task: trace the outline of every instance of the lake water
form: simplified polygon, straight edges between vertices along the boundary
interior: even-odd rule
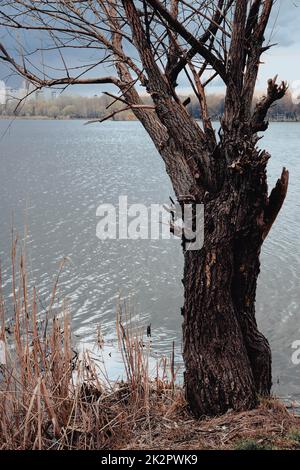
[[[100,241],[96,236],[96,208],[103,203],[117,204],[120,195],[128,195],[128,203],[167,203],[172,189],[161,160],[141,125],[136,122],[107,122],[101,125],[85,126],[83,121],[23,121],[14,122],[0,142],[0,254],[2,260],[5,296],[10,292],[9,262],[12,216],[16,227],[22,232],[25,222],[28,227],[27,252],[31,277],[38,288],[41,305],[47,304],[53,283],[63,256],[70,258],[61,274],[59,296],[67,299],[72,315],[73,329],[77,339],[91,345],[96,337],[96,329],[99,324],[106,337],[112,341],[115,337],[115,314],[118,297],[129,298],[130,310],[144,328],[151,322],[153,354],[169,354],[173,340],[176,345],[177,360],[180,361],[182,287],[181,282],[183,262],[179,240],[112,240]],[[273,155],[268,168],[270,185],[274,185],[284,165],[290,169],[290,185],[287,199],[278,219],[263,247],[262,266],[257,295],[257,317],[260,328],[269,339],[273,353],[274,393],[300,401],[300,365],[292,364],[293,342],[300,339],[300,294],[299,290],[300,230],[300,123],[272,123],[261,143]],[[10,122],[0,120],[0,135],[4,132]],[[111,371],[118,370],[117,361],[112,361]]]

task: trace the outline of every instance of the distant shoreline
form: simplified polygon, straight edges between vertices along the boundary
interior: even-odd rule
[[[48,121],[46,120],[57,121],[73,121],[78,120],[89,121],[93,120],[98,121],[96,120],[102,118],[73,117],[68,117],[60,116],[56,118],[51,117],[47,116],[11,116],[7,115],[5,116],[0,116],[0,120],[41,120]],[[275,119],[270,117],[268,122],[289,123],[299,123],[300,121],[299,119]],[[109,119],[110,122],[136,122],[139,120],[132,118],[134,119]],[[219,119],[213,119],[216,123]],[[197,119],[195,120],[199,121],[202,119]]]
[[[0,116],[0,120],[51,120],[55,121],[66,120],[84,120],[88,121],[90,119],[88,118],[80,117],[76,118],[66,117],[61,116],[56,118],[51,117],[47,116],[11,116],[7,115],[9,116]]]

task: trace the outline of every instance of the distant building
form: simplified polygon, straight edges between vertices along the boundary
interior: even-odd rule
[[[37,89],[30,81],[24,80],[19,88],[8,86],[6,86],[5,82],[0,80],[0,104],[6,105],[10,101],[21,100],[27,97],[30,99],[34,99],[38,101],[49,99],[55,100],[59,94],[57,90],[51,90],[51,92],[43,89]]]
[[[36,90],[35,94],[35,98],[37,101],[40,100],[44,99],[44,90],[40,89],[38,90]]]
[[[6,86],[5,93],[5,104],[9,101],[15,99],[19,97],[19,89],[18,89],[11,87]]]
[[[20,88],[16,88],[8,86],[6,86],[4,82],[0,81],[0,103],[5,104],[9,101],[12,100],[19,100],[23,99],[28,95],[34,90],[34,86],[29,82],[25,80],[24,80]]]
[[[6,103],[6,86],[4,82],[2,81],[0,81],[0,105],[5,105]]]

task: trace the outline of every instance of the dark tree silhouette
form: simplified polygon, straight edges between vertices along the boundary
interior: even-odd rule
[[[205,241],[202,250],[188,251],[183,241],[184,260],[183,353],[185,365],[185,390],[190,407],[195,416],[219,414],[231,408],[237,410],[253,408],[256,404],[258,395],[269,395],[271,387],[271,354],[268,340],[258,331],[255,315],[256,285],[260,267],[259,259],[261,247],[283,203],[288,188],[288,172],[285,168],[274,189],[268,194],[266,167],[270,154],[258,148],[258,132],[268,130],[267,113],[272,104],[284,96],[288,86],[283,82],[278,85],[275,78],[269,80],[266,94],[253,109],[252,104],[261,56],[271,45],[265,43],[265,34],[274,1],[270,0],[165,0],[136,0],[42,1],[19,0],[1,2],[1,24],[17,42],[16,52],[2,42],[0,46],[0,57],[13,71],[26,78],[37,89],[44,87],[65,87],[77,84],[113,84],[120,92],[113,97],[124,104],[124,109],[131,109],[147,131],[164,162],[179,203],[205,203]],[[207,108],[206,85],[216,78],[222,80],[226,89],[225,108],[218,135],[214,131]],[[192,92],[198,98],[202,122],[200,126],[186,111],[187,100],[182,103],[176,92],[181,73],[188,78]],[[88,54],[85,64],[71,63],[70,50]],[[52,70],[49,59],[55,52],[62,65],[61,69]],[[36,49],[29,45],[39,32],[44,44]],[[145,105],[139,93],[141,89],[151,96],[153,105]],[[102,76],[102,71],[111,67],[116,75]]]

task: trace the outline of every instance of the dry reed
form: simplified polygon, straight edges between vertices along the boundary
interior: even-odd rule
[[[79,355],[72,347],[72,341],[69,316],[65,303],[58,311],[56,302],[59,277],[65,263],[63,259],[53,287],[48,306],[44,312],[38,312],[38,296],[36,288],[29,289],[28,274],[26,270],[26,260],[21,242],[14,235],[12,245],[11,259],[12,269],[12,302],[6,305],[1,288],[0,295],[0,335],[2,358],[0,384],[0,449],[103,449],[126,445],[132,428],[132,423],[144,423],[151,433],[149,422],[150,410],[156,400],[153,395],[164,395],[163,402],[167,405],[172,404],[181,398],[181,392],[175,392],[175,383],[174,364],[170,380],[166,370],[168,363],[166,358],[159,364],[157,378],[149,381],[149,345],[145,344],[141,333],[132,327],[131,319],[121,302],[117,314],[117,335],[126,375],[125,379],[116,383],[109,380],[109,374],[105,369],[99,372],[99,364],[91,359],[90,354],[86,351]],[[103,340],[98,333],[98,342],[103,348]],[[101,375],[105,375],[105,380],[100,380]]]

